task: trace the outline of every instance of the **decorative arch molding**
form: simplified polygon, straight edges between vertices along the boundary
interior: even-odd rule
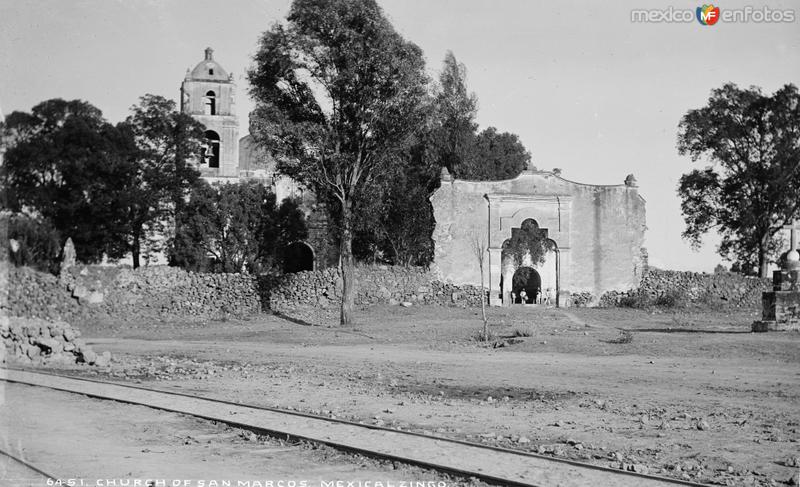
[[[553,244],[553,249],[546,258],[541,270],[535,266],[543,279],[543,286],[550,285],[554,290],[555,305],[560,305],[563,301],[560,296],[565,282],[569,282],[570,243],[570,233],[572,206],[572,196],[566,195],[485,194],[484,198],[488,201],[489,281],[490,304],[497,306],[509,305],[510,297],[508,290],[501,288],[501,281],[506,282],[516,270],[509,267],[503,256],[503,245],[511,236],[513,231],[533,222],[537,228],[547,232],[546,236]]]

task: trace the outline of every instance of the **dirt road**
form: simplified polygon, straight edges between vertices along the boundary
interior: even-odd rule
[[[9,486],[52,485],[59,480],[78,486],[136,486],[146,486],[148,480],[163,481],[163,485],[199,486],[224,485],[224,481],[232,481],[232,485],[267,486],[270,480],[275,485],[302,487],[320,485],[322,481],[399,481],[414,478],[441,482],[443,478],[418,469],[406,467],[396,470],[394,465],[338,453],[330,449],[288,444],[267,437],[182,415],[164,412],[145,407],[92,399],[83,396],[16,384],[5,384],[0,412],[0,428],[3,449],[56,477],[48,484],[7,459],[2,463],[10,468],[0,477],[0,484]]]
[[[470,339],[479,325],[474,310],[387,307],[362,310],[357,330],[340,330],[302,325],[270,316],[249,320],[203,323],[106,324],[84,327],[96,349],[113,351],[118,362],[107,374],[116,380],[158,382],[154,385],[255,404],[288,408],[533,451],[615,467],[725,485],[770,485],[792,481],[800,454],[798,410],[800,394],[800,334],[749,334],[753,313],[653,313],[636,310],[570,310],[571,317],[554,310],[492,310],[493,331],[504,338],[501,348],[488,348]]]

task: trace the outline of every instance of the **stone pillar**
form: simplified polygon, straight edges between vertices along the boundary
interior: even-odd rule
[[[762,320],[754,322],[752,326],[752,332],[800,330],[800,254],[796,249],[796,239],[795,232],[797,225],[794,220],[791,226],[784,226],[791,230],[791,247],[782,260],[782,269],[773,272],[773,291],[762,293]]]
[[[502,273],[502,248],[488,248],[489,256],[489,304],[492,306],[503,306],[503,301],[500,295],[500,281]]]

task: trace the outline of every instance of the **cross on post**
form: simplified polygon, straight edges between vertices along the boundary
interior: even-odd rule
[[[785,225],[781,228],[790,230],[790,250],[797,250],[796,245],[796,234],[797,230],[800,230],[800,222],[796,219],[792,219],[791,224]]]

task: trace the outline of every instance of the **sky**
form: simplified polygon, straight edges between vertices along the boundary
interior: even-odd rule
[[[773,10],[794,9],[796,21],[791,23],[676,23],[631,22],[631,9],[695,9],[700,3],[637,0],[632,2],[502,0],[378,0],[397,31],[423,49],[431,77],[436,77],[447,49],[467,66],[469,89],[479,97],[478,124],[518,134],[539,169],[561,168],[564,178],[590,184],[619,184],[632,172],[647,203],[646,245],[652,266],[678,270],[711,271],[722,260],[716,253],[717,238],[710,234],[697,251],[680,237],[684,227],[676,190],[681,174],[706,165],[677,155],[677,125],[687,110],[704,106],[713,89],[729,81],[744,87],[754,85],[770,94],[788,82],[800,86],[800,3],[785,1],[752,2]],[[101,109],[109,122],[121,121],[143,93],[156,93],[176,100],[185,71],[202,60],[204,47],[213,47],[215,59],[235,78],[239,91],[237,100],[241,135],[247,133],[247,115],[251,108],[245,75],[261,33],[286,18],[289,0],[40,0],[34,1],[0,0],[0,106],[5,114],[15,110],[29,111],[34,105],[49,98],[84,99]],[[746,1],[725,1],[721,10],[741,9],[750,4]]]

